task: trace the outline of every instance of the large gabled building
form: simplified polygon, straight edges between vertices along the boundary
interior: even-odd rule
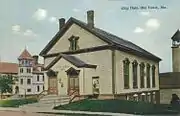
[[[147,51],[129,41],[125,40],[99,28],[95,27],[94,22],[94,11],[87,11],[87,23],[79,20],[72,17],[66,22],[64,18],[59,19],[59,30],[50,42],[46,46],[41,52],[40,55],[44,57],[45,79],[45,89],[48,90],[49,94],[56,94],[57,96],[66,95],[71,96],[78,95],[79,98],[82,98],[95,95],[99,99],[122,99],[142,101],[153,102],[159,102],[159,63],[161,59]]]

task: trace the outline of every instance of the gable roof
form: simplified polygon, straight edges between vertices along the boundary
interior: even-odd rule
[[[2,62],[0,62],[0,73],[5,74],[17,74],[18,72],[18,64],[14,63]]]
[[[28,49],[24,49],[24,50],[18,58],[19,60],[22,59],[33,59],[31,55],[27,50]]]
[[[50,68],[59,61],[59,59],[63,58],[62,57],[69,62],[75,66],[79,68],[83,67],[88,68],[95,68],[98,66],[90,64],[89,64],[85,62],[74,56],[62,54],[59,54],[46,68],[45,66],[45,70],[49,69]]]
[[[98,37],[109,44],[114,46],[118,47],[123,50],[127,50],[133,52],[135,52],[142,55],[142,53],[144,57],[153,59],[154,60],[158,61],[162,60],[149,52],[136,45],[129,41],[123,39],[117,36],[103,30],[98,28],[89,28],[86,23],[83,22],[72,17],[71,17],[60,31],[58,31],[56,35],[53,38],[45,47],[40,53],[41,56],[45,55],[56,43],[63,35],[70,26],[74,23]]]

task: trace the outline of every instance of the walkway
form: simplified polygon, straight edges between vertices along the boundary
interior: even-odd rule
[[[131,114],[116,113],[101,112],[93,112],[81,111],[77,111],[63,110],[54,110],[48,109],[50,110],[44,109],[45,110],[41,109],[38,109],[34,110],[34,109],[30,111],[30,110],[27,111],[23,109],[19,108],[0,108],[0,111],[14,111],[18,112],[16,111],[27,113],[33,112],[34,113],[40,112],[41,113],[57,113],[55,114],[60,113],[62,113],[73,114],[71,113],[76,114],[90,114],[88,115],[93,114],[104,115],[108,116],[106,115],[113,116],[135,116]],[[47,116],[52,116],[48,114]],[[37,115],[33,115],[31,116],[35,116]],[[25,116],[27,115],[22,115]],[[47,115],[42,115],[45,116]],[[29,116],[28,114],[27,116]],[[37,116],[39,116],[38,114]]]
[[[0,111],[0,116],[56,116],[58,115],[49,114],[45,114],[33,113],[29,112],[15,111]]]

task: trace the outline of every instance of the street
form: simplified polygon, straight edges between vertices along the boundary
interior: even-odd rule
[[[19,111],[0,111],[0,116],[56,116],[58,115],[48,114],[44,114],[34,113]],[[59,116],[60,116],[60,115],[59,114]]]

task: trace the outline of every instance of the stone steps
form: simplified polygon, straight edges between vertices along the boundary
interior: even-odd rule
[[[53,109],[53,107],[60,105],[68,104],[70,100],[70,97],[68,96],[62,96],[52,95],[49,95],[45,96],[36,103],[28,104],[21,106],[21,109],[27,110],[31,110],[35,111],[33,110],[49,109]]]
[[[70,97],[68,96],[48,96],[48,95],[40,99],[40,101],[53,100],[60,100],[58,99],[63,100],[70,99]]]

